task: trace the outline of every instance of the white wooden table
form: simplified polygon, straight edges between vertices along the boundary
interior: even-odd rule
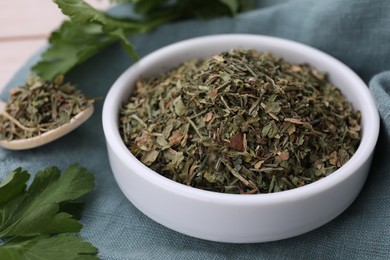
[[[25,63],[28,58],[42,46],[43,46],[51,32],[57,28],[66,17],[61,13],[56,4],[49,0],[1,0],[0,3],[0,91],[10,79],[17,70]],[[110,3],[108,0],[85,0],[95,7],[100,9],[108,7]]]

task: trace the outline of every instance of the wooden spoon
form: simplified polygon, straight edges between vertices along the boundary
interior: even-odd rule
[[[7,140],[0,140],[0,146],[10,150],[24,150],[33,148],[41,146],[57,139],[65,135],[75,129],[83,123],[93,114],[94,108],[92,104],[91,105],[79,113],[75,116],[67,123],[59,127],[49,131],[37,136],[25,139]],[[4,114],[5,109],[7,104],[1,101],[0,102],[0,114]]]

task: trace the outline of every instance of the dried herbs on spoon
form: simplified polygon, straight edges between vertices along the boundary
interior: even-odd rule
[[[129,101],[120,111],[120,129],[124,142],[132,153],[146,165],[160,174],[179,183],[206,190],[228,193],[267,193],[288,190],[308,184],[325,177],[346,163],[355,152],[360,142],[360,112],[356,111],[337,88],[329,83],[325,74],[306,64],[292,64],[269,53],[263,53],[252,50],[230,50],[204,60],[191,60],[166,73],[150,79],[139,79]]]
[[[26,82],[25,86],[12,89],[6,106],[5,111],[0,111],[0,140],[14,140],[34,137],[59,127],[69,122],[72,118],[92,104],[94,100],[86,98],[82,92],[69,83],[64,83],[62,75],[58,77],[52,82],[46,81],[36,76],[30,76]]]

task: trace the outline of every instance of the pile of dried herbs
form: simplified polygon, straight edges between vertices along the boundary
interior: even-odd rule
[[[204,60],[195,60],[189,61],[163,75],[150,79],[139,79],[128,103],[123,106],[120,113],[120,129],[124,142],[131,152],[147,166],[164,176],[177,182],[201,189],[220,192],[248,194],[277,192],[303,186],[325,177],[346,163],[354,153],[360,141],[360,112],[354,111],[351,104],[347,102],[338,89],[329,83],[325,73],[319,72],[307,64],[299,65],[289,63],[268,53],[260,53],[253,50],[231,50]]]
[[[85,109],[93,103],[93,99],[88,99],[77,89],[71,84],[63,82],[63,77],[59,76],[52,82],[46,81],[36,76],[31,75],[27,80],[25,86],[12,89],[5,110],[0,112],[0,140],[14,140],[34,137],[56,128],[70,121],[70,119]]]

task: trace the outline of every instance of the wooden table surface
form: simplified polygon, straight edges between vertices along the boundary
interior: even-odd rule
[[[49,0],[2,0],[0,3],[0,91],[15,73],[26,61],[29,57],[45,44],[51,32],[57,28],[66,17],[61,13],[56,4]],[[110,3],[108,0],[85,0],[90,4],[99,9],[107,8]]]

